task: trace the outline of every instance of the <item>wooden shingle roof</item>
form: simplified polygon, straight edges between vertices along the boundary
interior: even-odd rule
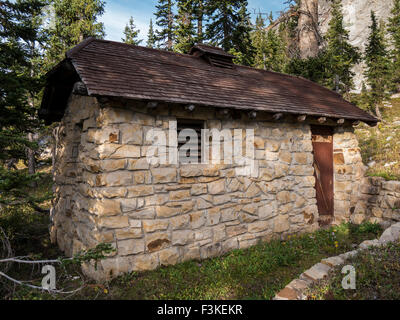
[[[345,100],[338,94],[303,78],[236,65],[231,68],[219,67],[211,64],[203,55],[221,55],[223,59],[231,57],[220,49],[202,45],[193,48],[202,54],[187,55],[153,49],[104,40],[88,39],[67,53],[65,62],[71,63],[79,78],[86,86],[89,95],[113,97],[175,103],[180,103],[229,108],[317,116],[360,121],[376,125],[377,119]],[[58,67],[51,74],[60,73],[62,69]],[[52,81],[50,76],[48,82]]]

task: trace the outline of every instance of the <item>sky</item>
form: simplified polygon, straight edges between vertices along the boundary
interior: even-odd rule
[[[105,24],[106,40],[121,41],[123,35],[123,31],[130,17],[133,16],[135,25],[140,31],[139,38],[146,41],[150,18],[153,18],[153,24],[155,20],[153,13],[155,12],[155,7],[158,1],[156,0],[106,0],[105,12],[99,20]],[[251,13],[251,16],[254,21],[255,18],[254,9],[257,13],[260,9],[262,13],[268,13],[272,11],[275,18],[285,7],[284,0],[248,0],[248,8]]]

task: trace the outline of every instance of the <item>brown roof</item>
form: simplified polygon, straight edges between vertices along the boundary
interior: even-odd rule
[[[89,95],[118,97],[176,103],[186,103],[219,107],[329,117],[363,121],[373,125],[378,120],[345,100],[338,94],[303,78],[236,65],[232,68],[223,68],[213,65],[201,56],[181,54],[97,39],[88,39],[68,52],[64,63],[71,62],[81,80],[86,85]],[[215,55],[222,54],[222,59],[230,56],[220,49],[198,44],[195,49],[202,51],[202,55],[207,54]],[[49,78],[49,85],[53,74],[64,72],[60,66],[52,71]]]

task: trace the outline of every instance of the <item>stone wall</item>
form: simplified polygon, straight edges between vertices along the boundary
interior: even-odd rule
[[[387,228],[392,224],[400,221],[400,181],[385,181],[385,179],[378,177],[366,177],[360,181],[359,189],[359,197],[355,206],[351,208],[352,215],[351,220],[355,223],[359,224],[365,221],[369,221],[380,224]]]
[[[356,136],[352,127],[336,127],[334,133],[333,139],[334,165],[334,200],[334,223],[338,224],[349,221],[351,214],[351,208],[355,206],[359,198],[359,190],[360,182],[363,178],[365,174],[365,167],[362,161],[360,150]]]
[[[248,119],[244,112],[238,120],[228,119],[214,108],[198,108],[191,113],[176,105],[163,105],[151,112],[140,102],[101,103],[95,98],[72,95],[64,117],[60,125],[55,174],[56,197],[52,211],[53,223],[51,235],[68,256],[102,242],[111,243],[116,249],[115,253],[100,263],[95,271],[92,264],[84,267],[86,273],[97,279],[103,279],[133,270],[146,270],[191,259],[202,259],[222,254],[232,249],[243,248],[274,238],[284,238],[289,234],[311,232],[318,228],[318,212],[316,204],[315,183],[310,125],[306,124],[278,122],[269,122],[258,115],[257,121]],[[168,133],[170,121],[177,118],[206,120],[206,128],[229,129],[255,129],[256,177],[238,176],[236,171],[237,165],[148,165],[146,153],[152,142],[146,140],[146,133],[155,127]],[[339,222],[350,218],[352,205],[357,203],[355,189],[362,174],[362,165],[358,147],[352,128],[337,128],[334,137],[335,181],[335,218]]]

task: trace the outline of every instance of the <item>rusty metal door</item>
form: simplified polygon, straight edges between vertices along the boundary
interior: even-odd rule
[[[320,224],[329,224],[332,220],[334,212],[334,195],[333,172],[333,132],[332,128],[323,126],[311,126],[312,136],[312,140],[314,156],[314,174],[316,181],[315,187],[316,191],[317,204],[320,217]]]

